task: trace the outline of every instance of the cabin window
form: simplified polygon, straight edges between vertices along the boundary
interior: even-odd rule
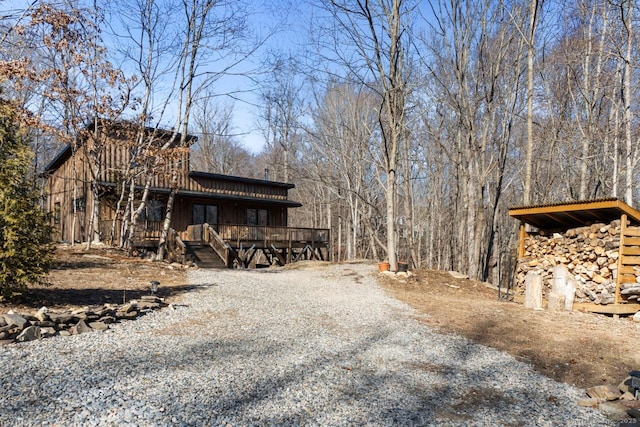
[[[164,207],[163,203],[159,200],[148,200],[145,211],[147,221],[163,221],[163,215]]]
[[[247,210],[247,225],[255,225],[264,226],[268,225],[268,210],[264,209],[257,209],[251,208]]]
[[[138,147],[132,147],[129,149],[130,167],[132,168],[136,168],[141,165],[138,161],[138,157],[139,151]]]
[[[192,212],[193,212],[193,224],[202,224],[207,223],[211,225],[215,225],[218,224],[218,209],[217,205],[194,204]]]
[[[84,197],[80,197],[75,199],[75,212],[85,212],[86,208],[86,200]]]
[[[54,223],[55,225],[59,225],[61,220],[61,206],[60,202],[55,202],[54,205],[54,216],[53,214]]]

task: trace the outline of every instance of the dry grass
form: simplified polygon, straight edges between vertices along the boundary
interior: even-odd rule
[[[161,282],[159,295],[169,300],[190,289],[186,282],[186,273],[180,268],[176,268],[165,263],[152,262],[136,258],[129,258],[122,252],[114,249],[96,248],[86,251],[82,245],[58,246],[55,256],[56,265],[47,278],[51,285],[33,287],[9,301],[0,302],[0,314],[13,308],[19,311],[30,312],[44,306],[57,311],[107,303],[121,303],[149,293],[149,284],[152,279]]]
[[[531,311],[516,303],[499,301],[495,290],[471,280],[455,279],[445,272],[433,271],[422,271],[405,282],[381,277],[380,281],[390,294],[429,315],[423,322],[444,332],[462,335],[478,343],[508,352],[518,359],[530,363],[540,372],[552,378],[584,388],[603,383],[618,385],[631,369],[640,369],[640,326],[627,318],[616,319],[602,315],[574,312]]]

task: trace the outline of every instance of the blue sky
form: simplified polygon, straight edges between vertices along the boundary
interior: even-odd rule
[[[264,146],[263,138],[256,125],[257,116],[260,102],[255,81],[256,75],[251,78],[243,77],[241,73],[257,68],[268,52],[278,51],[291,52],[299,49],[306,31],[306,19],[298,5],[292,5],[289,0],[262,0],[248,2],[248,6],[253,11],[247,24],[253,37],[263,39],[271,33],[266,42],[252,57],[233,71],[234,75],[224,77],[215,84],[213,91],[221,94],[234,93],[234,97],[224,96],[219,97],[221,105],[233,105],[234,113],[234,132],[238,140],[249,150],[254,153],[258,153]],[[18,17],[31,5],[38,4],[38,0],[0,0],[0,15]],[[116,41],[109,35],[109,31],[105,29],[103,35],[107,48],[114,54]],[[172,118],[162,119],[162,126],[172,126]],[[104,8],[109,4],[104,0],[97,3]],[[224,67],[224,62],[218,61],[213,66]],[[81,3],[93,3],[93,1],[80,0]],[[276,27],[277,31],[273,32]]]

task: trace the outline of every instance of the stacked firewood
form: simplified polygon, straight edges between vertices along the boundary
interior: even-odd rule
[[[616,220],[608,224],[599,223],[588,226],[570,229],[563,233],[543,233],[531,234],[525,241],[525,256],[518,261],[516,276],[516,290],[523,295],[525,288],[525,276],[530,272],[539,274],[544,278],[543,293],[547,298],[551,288],[553,267],[557,265],[565,265],[576,282],[575,302],[590,302],[600,304],[612,304],[615,300],[615,282],[620,239],[620,221]]]

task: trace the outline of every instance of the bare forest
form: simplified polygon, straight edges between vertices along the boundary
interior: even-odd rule
[[[20,6],[1,4],[0,68],[2,95],[22,111],[34,156],[32,173],[35,178],[66,143],[79,151],[78,136],[99,138],[90,125],[100,119],[130,122],[135,143],[131,150],[140,157],[122,179],[122,216],[131,227],[145,207],[147,193],[126,192],[136,184],[148,188],[155,168],[168,162],[175,153],[166,146],[150,151],[150,135],[170,128],[170,142],[193,135],[199,139],[191,151],[191,169],[295,183],[291,198],[304,206],[290,212],[289,225],[330,228],[333,259],[337,261],[360,258],[408,262],[417,268],[461,271],[478,280],[491,280],[499,258],[515,251],[518,224],[506,214],[508,207],[575,200],[618,197],[633,206],[639,194],[636,184],[640,154],[640,73],[639,4],[632,0],[517,0],[513,1],[311,0],[307,3],[201,0],[32,1]],[[94,141],[90,155],[95,177],[99,174],[101,141]],[[260,149],[251,149],[243,141],[249,131],[261,135]],[[96,223],[89,233],[87,245],[102,239]],[[171,216],[171,202],[164,215],[168,229]],[[87,207],[97,218],[100,206]],[[252,116],[238,114],[250,107]]]

